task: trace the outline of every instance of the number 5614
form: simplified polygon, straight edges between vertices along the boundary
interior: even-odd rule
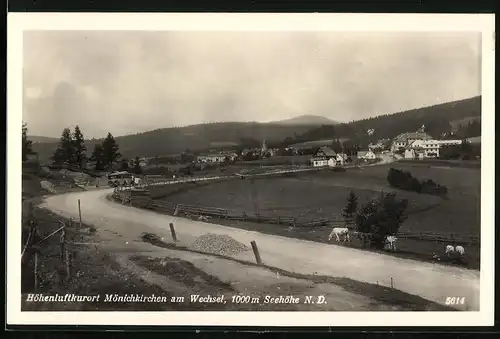
[[[447,305],[461,305],[465,304],[465,297],[447,297],[445,303]]]

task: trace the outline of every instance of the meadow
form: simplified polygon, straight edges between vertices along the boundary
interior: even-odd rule
[[[225,208],[238,211],[253,212],[269,215],[289,216],[307,219],[329,218],[339,216],[346,203],[347,196],[351,190],[357,195],[360,205],[378,196],[382,192],[396,192],[397,196],[409,200],[409,206],[407,210],[408,218],[401,226],[400,231],[413,233],[430,232],[444,236],[455,237],[480,236],[480,169],[473,168],[438,166],[416,163],[392,163],[394,164],[350,169],[345,172],[324,171],[298,174],[270,178],[222,181],[173,192],[166,200],[177,203]],[[390,167],[407,170],[420,180],[429,179],[447,187],[449,191],[446,200],[440,197],[395,189],[389,186],[386,179],[387,172]],[[246,223],[231,222],[232,226],[291,236],[316,241],[326,241],[329,231],[329,227],[322,227],[306,230],[291,230],[275,225],[254,225]],[[409,239],[400,239],[397,252],[413,256],[430,258],[433,252],[444,254],[444,244],[438,242]],[[469,254],[470,267],[479,267],[479,245],[466,244]]]

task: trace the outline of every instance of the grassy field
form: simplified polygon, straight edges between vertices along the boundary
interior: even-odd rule
[[[291,145],[290,147],[299,148],[319,147],[324,146],[330,146],[334,140],[335,139],[324,139],[322,140],[316,140],[299,143]],[[350,139],[344,138],[339,138],[339,141],[342,142],[349,140]]]
[[[310,161],[311,155],[296,155],[292,156],[275,156],[264,159],[243,162],[246,166],[259,165],[295,165],[308,164]]]
[[[396,191],[398,196],[409,200],[408,218],[401,227],[401,231],[416,233],[421,232],[433,232],[445,235],[464,236],[469,235],[480,236],[480,170],[473,168],[434,166],[418,163],[396,163],[389,165],[383,165],[338,172],[327,171],[312,173],[297,174],[280,177],[251,180],[238,180],[224,181],[177,192],[165,199],[176,203],[218,207],[248,212],[254,212],[314,219],[324,217],[338,216],[346,203],[346,197],[351,189],[357,196],[361,204],[383,192]],[[431,179],[440,184],[448,187],[449,191],[447,200],[434,196],[399,190],[389,187],[386,180],[387,172],[390,167],[408,170],[420,180]],[[399,251],[412,256],[430,258],[433,252],[443,255],[445,244],[419,240],[400,239],[398,243]],[[328,227],[302,231],[292,236],[318,241],[326,239],[329,231]],[[289,230],[278,230],[279,226],[264,225],[254,226],[233,222],[233,226],[254,229],[258,227],[263,232],[291,234]],[[469,254],[469,267],[479,267],[479,246],[468,244],[465,249]]]

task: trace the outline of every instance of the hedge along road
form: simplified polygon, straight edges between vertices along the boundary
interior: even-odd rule
[[[479,310],[479,272],[455,267],[422,262],[350,248],[266,234],[165,215],[124,205],[109,200],[105,198],[112,193],[112,189],[103,189],[52,196],[45,199],[41,206],[65,217],[78,218],[78,198],[81,202],[82,219],[85,223],[94,225],[99,231],[100,236],[110,245],[115,245],[122,251],[134,251],[134,246],[140,248],[140,235],[144,232],[151,232],[170,240],[169,222],[174,223],[177,236],[181,245],[189,246],[196,238],[206,233],[225,234],[249,246],[251,241],[256,241],[264,264],[300,274],[313,274],[348,278],[369,283],[377,283],[387,286],[391,286],[391,277],[395,288],[407,293],[413,294],[444,305],[447,297],[464,297],[466,303],[459,308],[471,311]],[[251,250],[233,256],[237,259],[256,262]]]

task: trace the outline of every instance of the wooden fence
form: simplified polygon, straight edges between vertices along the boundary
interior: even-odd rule
[[[221,208],[183,204],[176,204],[168,201],[152,199],[148,191],[135,189],[129,191],[115,190],[113,197],[118,202],[136,207],[150,209],[177,216],[186,216],[192,218],[208,217],[221,219],[245,221],[270,224],[285,225],[296,227],[313,227],[324,226],[336,223],[342,223],[342,220],[323,218],[312,220],[307,220],[290,216],[284,216],[268,215],[256,212],[245,212],[234,210]]]
[[[60,234],[59,243],[60,248],[59,253],[60,263],[64,270],[65,274],[64,279],[67,281],[72,278],[72,251],[70,247],[71,245],[80,245],[74,241],[74,235],[71,234],[79,231],[75,228],[72,219],[64,220],[59,220],[55,230],[45,236],[41,235],[38,227],[38,223],[33,214],[33,207],[31,203],[29,206],[30,211],[27,222],[30,227],[27,239],[22,248],[21,257],[21,265],[26,265],[29,257],[33,257],[34,289],[35,293],[37,291],[40,283],[40,273],[39,269],[43,259],[42,250],[48,239]]]
[[[135,190],[125,191],[115,190],[113,196],[115,200],[123,204],[127,204],[135,207],[149,209],[158,211],[176,216],[182,216],[192,218],[199,218],[208,217],[220,219],[235,220],[269,224],[283,225],[287,226],[304,228],[327,227],[344,227],[355,228],[352,223],[347,224],[340,215],[329,218],[323,218],[311,220],[289,216],[283,216],[269,215],[253,212],[245,212],[221,208],[181,204],[177,204],[168,201],[152,199],[147,190]],[[402,230],[397,233],[397,239],[408,239],[444,243],[457,245],[458,244],[471,245],[480,243],[480,236],[468,234],[463,234],[427,232],[414,232]]]

